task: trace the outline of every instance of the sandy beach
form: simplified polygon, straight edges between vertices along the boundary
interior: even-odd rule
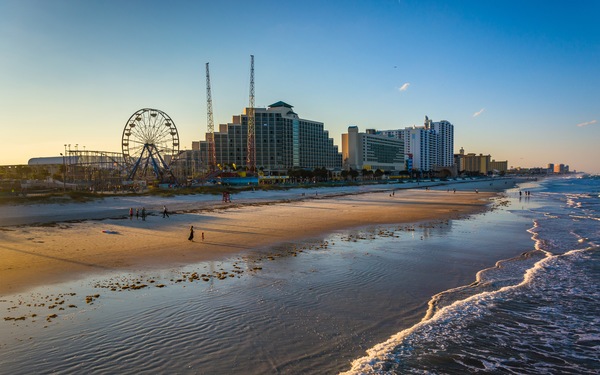
[[[6,226],[0,228],[0,295],[20,292],[36,286],[76,279],[83,275],[122,270],[173,267],[213,259],[223,258],[246,250],[270,247],[283,242],[293,242],[321,236],[332,231],[376,224],[411,223],[436,219],[451,219],[485,209],[493,192],[474,192],[473,186],[459,185],[457,191],[440,188],[436,190],[422,188],[328,197],[317,192],[306,199],[285,203],[249,203],[235,206],[221,205],[198,208],[199,204],[194,202],[177,205],[177,211],[164,219],[157,208],[145,221],[140,218],[111,219],[39,224],[32,226]],[[40,205],[37,211],[40,215],[62,210],[56,205]],[[103,203],[85,205],[91,215]],[[191,225],[196,229],[193,243],[187,240]]]
[[[4,311],[0,332],[0,365],[12,373],[167,373],[200,374],[228,373],[331,374],[344,371],[369,348],[388,339],[390,334],[412,326],[425,317],[432,295],[473,282],[477,271],[493,266],[499,260],[517,256],[530,247],[529,220],[521,220],[509,212],[510,201],[526,206],[528,200],[520,201],[516,190],[504,196],[497,193],[513,187],[517,180],[489,179],[444,185],[437,183],[302,189],[272,192],[252,191],[233,195],[233,203],[219,202],[219,197],[199,195],[168,197],[115,197],[81,204],[5,206],[0,221],[0,310]],[[144,207],[152,214],[145,220],[128,217],[129,207]],[[164,204],[171,210],[170,218],[162,218],[160,211]],[[194,242],[187,241],[191,224],[195,229]]]

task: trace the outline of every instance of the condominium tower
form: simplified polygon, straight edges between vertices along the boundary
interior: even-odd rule
[[[409,170],[414,169],[422,171],[430,171],[439,168],[453,167],[454,163],[454,156],[453,152],[454,144],[454,127],[450,122],[443,120],[435,123],[426,116],[425,118],[424,125],[419,127],[415,126],[396,130],[386,130],[378,131],[379,134],[400,139],[404,141],[404,149]]]

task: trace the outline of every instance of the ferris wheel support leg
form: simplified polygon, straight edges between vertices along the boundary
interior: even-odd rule
[[[128,175],[127,178],[129,180],[133,180],[135,176],[138,169],[139,165],[141,161],[141,157],[134,165],[132,169]]]

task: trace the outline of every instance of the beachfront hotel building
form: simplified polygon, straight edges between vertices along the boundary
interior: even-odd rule
[[[434,122],[426,116],[425,121],[425,128],[430,130],[435,134],[436,142],[434,153],[434,159],[435,166],[442,167],[449,167],[454,165],[454,126],[449,122],[445,120]]]
[[[459,172],[463,172],[471,174],[473,173],[485,175],[490,171],[490,163],[491,157],[489,154],[487,155],[471,153],[465,154],[464,148],[461,148],[459,154],[455,154],[456,163],[458,167]]]
[[[422,171],[432,171],[437,159],[437,138],[431,130],[424,127],[416,127],[406,128],[404,137],[405,151],[408,157],[411,161],[412,169]]]
[[[400,139],[379,134],[373,129],[369,129],[364,133],[360,133],[357,126],[348,126],[348,132],[342,135],[342,156],[345,169],[363,170],[361,169],[374,170],[379,169],[383,171],[401,171],[405,169],[405,160],[404,141]]]
[[[454,155],[456,165],[460,173],[487,175],[493,173],[504,173],[508,171],[508,161],[500,161],[492,160],[490,155],[479,154],[471,153],[465,154],[465,150],[461,147],[459,153]]]
[[[494,173],[506,173],[508,170],[508,161],[500,161],[492,160],[489,164],[489,166],[490,170]]]
[[[314,121],[300,118],[298,114],[294,112],[292,105],[279,101],[265,108],[254,108],[255,116],[255,141],[256,163],[257,169],[274,173],[285,173],[289,170],[294,168],[315,169],[313,168],[341,169],[342,163],[342,156],[322,122]],[[246,167],[247,154],[248,108],[241,114],[233,116],[231,123],[219,125],[219,132],[215,131],[214,136],[216,155],[216,163],[221,166],[234,165],[238,168]],[[204,164],[207,168],[208,154],[208,141],[199,141],[197,145]]]
[[[557,174],[562,174],[569,173],[569,167],[568,165],[560,164],[555,164],[554,167],[554,173]]]
[[[430,120],[426,115],[424,125],[419,127],[415,126],[396,130],[381,130],[376,133],[378,134],[399,139],[404,142],[404,149],[406,157],[407,170],[432,171],[432,170],[449,169],[454,170],[454,126],[449,122],[445,120],[435,122]]]

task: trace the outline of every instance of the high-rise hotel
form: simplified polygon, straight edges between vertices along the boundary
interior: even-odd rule
[[[349,168],[357,170],[366,169],[370,170],[399,171],[404,170],[405,166],[405,157],[404,142],[400,139],[380,134],[374,129],[367,129],[366,133],[360,133],[357,126],[350,126],[347,133],[342,135],[342,155],[345,168]]]
[[[300,118],[294,111],[292,106],[284,102],[280,101],[265,108],[255,108],[255,137],[256,167],[262,170],[279,173],[284,173],[293,168],[303,168],[312,169],[317,168],[340,169],[342,165],[342,157],[328,132],[324,128],[324,123]],[[246,166],[247,151],[248,107],[243,114],[233,116],[232,122],[227,124],[220,124],[219,131],[214,133],[216,156],[216,163],[222,166],[234,164],[239,168]],[[208,161],[208,141],[201,141],[196,144],[200,151],[201,160]]]
[[[391,130],[368,131],[363,137],[354,136],[361,139],[360,143],[347,142],[342,144],[342,152],[345,158],[349,158],[353,168],[362,169],[365,165],[370,167],[376,165],[382,166],[384,170],[406,170],[432,171],[436,169],[454,169],[454,127],[450,122],[443,120],[435,123],[426,116],[424,126],[414,126],[403,129]],[[372,160],[384,160],[383,152],[390,154],[391,147],[397,150],[402,149],[404,160],[401,164],[397,156],[387,164],[375,164]],[[358,130],[354,127],[349,127],[348,134],[344,134],[342,140],[347,139]],[[404,145],[400,148],[397,144],[398,140]],[[386,138],[390,140],[396,140],[396,142],[385,142]],[[399,163],[402,167],[398,169]]]

